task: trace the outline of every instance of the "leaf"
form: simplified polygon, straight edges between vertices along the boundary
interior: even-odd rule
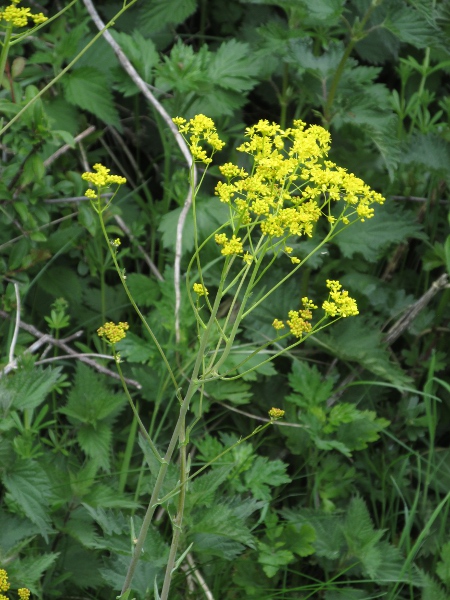
[[[287,400],[302,408],[310,406],[317,406],[328,400],[335,385],[335,379],[330,377],[325,380],[324,379],[315,365],[310,365],[305,361],[299,361],[297,360],[292,363],[292,373],[289,374],[288,378],[291,388],[297,393],[287,396]]]
[[[152,31],[157,31],[169,24],[174,25],[178,25],[187,19],[190,15],[194,13],[197,7],[197,0],[153,0],[152,2],[142,6],[139,19],[140,27]]]
[[[57,267],[52,267],[44,271],[41,275],[38,283],[39,287],[52,296],[56,298],[64,298],[71,303],[76,304],[81,303],[82,295],[82,283],[76,273],[66,267],[59,266]],[[73,236],[73,242],[79,234],[77,230]],[[65,241],[70,246],[71,239]]]
[[[417,48],[424,48],[428,46],[435,46],[438,38],[439,40],[439,31],[433,24],[426,20],[418,11],[411,7],[404,5],[395,10],[384,22],[383,26],[391,32],[403,42],[410,44]]]
[[[287,548],[296,554],[301,557],[309,556],[315,553],[315,549],[313,545],[316,539],[316,533],[314,528],[309,524],[305,523],[300,526],[288,525],[284,530],[281,539],[286,543]]]
[[[376,262],[391,245],[397,245],[410,238],[423,238],[422,229],[414,215],[404,210],[397,204],[390,202],[382,206],[377,206],[374,217],[363,222],[358,222],[339,233],[336,238],[336,243],[345,257],[351,258],[356,254],[360,254],[367,262]]]
[[[13,409],[21,411],[27,409],[35,409],[44,401],[56,383],[61,373],[61,368],[46,368],[38,367],[30,369],[20,369],[8,376],[0,378],[0,406],[6,411]]]
[[[48,541],[48,535],[52,532],[50,515],[49,510],[49,500],[51,495],[50,488],[50,483],[46,474],[39,464],[35,460],[28,459],[26,460],[17,460],[14,464],[3,476],[3,483],[10,496],[19,506],[23,512],[39,529],[42,536]]]
[[[212,85],[216,85],[221,88],[228,89],[238,92],[245,92],[250,90],[256,85],[259,72],[258,60],[250,59],[251,53],[250,46],[246,43],[232,39],[221,44],[215,53],[212,54],[207,71],[207,76]]]
[[[88,457],[97,461],[99,467],[106,471],[109,471],[110,465],[110,454],[112,450],[111,446],[112,436],[112,427],[104,422],[98,422],[95,427],[89,424],[83,424],[77,432],[77,441],[81,448]]]
[[[345,444],[350,450],[361,450],[367,448],[369,443],[377,441],[380,437],[379,433],[384,429],[390,425],[390,421],[383,418],[377,418],[375,411],[356,411],[352,421],[341,425],[337,433],[337,437],[340,442]]]
[[[238,380],[229,381],[217,380],[207,384],[207,393],[214,399],[220,401],[228,401],[238,405],[248,404],[253,394],[251,391],[250,385],[244,381]]]
[[[155,281],[148,276],[137,273],[132,273],[127,276],[127,284],[136,303],[140,306],[150,307],[154,305],[155,301],[159,298],[160,294],[159,288]]]
[[[250,490],[253,495],[256,499],[263,500],[269,502],[272,498],[271,488],[291,482],[291,478],[286,473],[288,465],[280,460],[273,460],[269,461],[268,457],[258,456],[249,470],[245,472],[244,477],[245,485],[240,491]]]
[[[72,104],[93,114],[108,125],[113,125],[120,129],[120,121],[107,80],[102,71],[91,66],[85,66],[68,73],[62,80],[66,100]]]
[[[0,509],[0,527],[1,535],[0,542],[1,556],[7,555],[11,550],[23,540],[39,533],[39,528],[36,524],[31,523],[29,519],[22,518],[16,515],[7,513]]]
[[[152,40],[143,36],[136,28],[131,35],[123,32],[111,31],[113,37],[131,62],[143,80],[148,83],[152,82],[153,78],[153,69],[159,61],[159,55]],[[126,72],[121,67],[116,68],[115,87],[126,97],[139,93],[139,89]]]
[[[450,581],[450,542],[448,542],[442,546],[440,556],[440,560],[437,565],[436,569],[436,573],[438,576],[447,587],[449,587]]]
[[[126,402],[126,397],[122,394],[114,394],[107,388],[102,377],[84,364],[79,362],[77,366],[74,382],[68,395],[68,400],[66,406],[60,409],[60,412],[67,415],[72,422],[77,421],[90,424],[96,426],[98,421],[106,419],[110,422],[120,413]]]
[[[20,585],[29,589],[34,595],[39,596],[41,592],[41,589],[39,584],[43,574],[53,565],[59,556],[60,552],[56,553],[42,553],[36,557],[37,556],[27,556],[21,560],[21,572]]]
[[[274,577],[279,570],[293,561],[295,557],[291,551],[261,542],[259,542],[258,547],[259,554],[258,555],[258,561],[263,567],[264,571],[268,578]]]

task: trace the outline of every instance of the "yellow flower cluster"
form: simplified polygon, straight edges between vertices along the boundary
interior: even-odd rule
[[[234,255],[238,255],[243,253],[243,246],[240,238],[237,238],[234,234],[231,239],[227,238],[226,234],[222,233],[222,234],[215,234],[215,240],[217,244],[223,246],[221,252],[224,256]],[[246,253],[244,259],[247,264],[251,263],[253,258],[250,254]]]
[[[199,114],[188,121],[180,116],[172,119],[179,131],[187,141],[191,153],[195,162],[212,163],[212,159],[200,143],[205,143],[210,146],[212,150],[211,154],[222,149],[225,144],[219,137],[213,120],[201,114]]]
[[[0,592],[5,592],[9,590],[10,585],[8,581],[8,575],[5,569],[0,569]]]
[[[5,569],[0,569],[0,600],[9,600],[2,592],[7,592],[10,587],[8,580],[8,575]],[[30,596],[30,590],[27,588],[21,588],[18,590],[19,600],[29,600]]]
[[[292,335],[301,339],[304,333],[309,333],[312,329],[311,321],[313,316],[312,311],[318,308],[311,300],[306,297],[302,298],[303,309],[297,311],[291,310],[288,314],[289,318],[286,322]],[[276,318],[271,325],[277,330],[279,330],[285,327],[284,322]]]
[[[199,297],[205,295],[209,295],[209,293],[206,287],[203,285],[199,283],[194,283],[193,286],[193,290]]]
[[[285,411],[281,409],[272,407],[268,412],[270,418],[274,420],[279,419],[283,417],[285,413]]]
[[[323,214],[330,200],[342,200],[347,204],[348,214],[343,216],[344,224],[349,222],[348,216],[355,215],[362,220],[373,216],[372,203],[383,203],[385,198],[372,190],[360,179],[340,168],[327,159],[331,141],[330,134],[324,128],[315,125],[308,127],[300,120],[294,121],[293,127],[283,130],[276,124],[262,120],[254,126],[246,129],[246,136],[250,139],[236,149],[253,157],[254,167],[250,175],[230,162],[220,168],[227,181],[218,183],[214,192],[221,201],[233,207],[239,216],[241,224],[247,224],[257,219],[264,234],[273,237],[280,237],[292,235],[312,235],[314,225]]]
[[[16,6],[21,0],[11,0],[11,5],[4,8],[4,10],[0,11],[0,19],[12,24],[15,27],[27,27],[29,18],[33,21],[35,25],[42,23],[49,19],[42,13],[31,14],[31,8],[20,8]]]
[[[113,345],[125,338],[126,332],[129,328],[128,323],[124,322],[119,322],[117,325],[112,322],[108,322],[98,329],[97,332],[99,337],[105,337],[108,342]]]
[[[86,172],[81,175],[83,180],[93,184],[99,190],[102,188],[108,187],[112,184],[122,185],[126,183],[126,178],[116,175],[109,175],[110,169],[98,163],[93,166],[94,172]],[[97,194],[93,189],[88,189],[85,193],[86,196],[93,199],[97,198]]]
[[[332,280],[327,280],[326,284],[330,292],[329,300],[323,302],[322,307],[327,316],[333,317],[337,316],[341,317],[354,316],[359,314],[356,301],[348,295],[348,291],[342,290],[342,286],[338,281]]]

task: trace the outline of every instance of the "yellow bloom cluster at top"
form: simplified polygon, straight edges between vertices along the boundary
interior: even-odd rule
[[[29,18],[33,21],[35,25],[42,23],[49,19],[42,13],[32,14],[30,8],[20,8],[16,5],[20,3],[20,0],[11,0],[11,5],[6,7],[0,11],[0,21],[3,20],[15,27],[27,27]]]
[[[7,592],[10,587],[8,580],[8,575],[5,569],[0,569],[0,592]],[[18,590],[19,600],[29,600],[30,596],[30,590],[27,588],[21,588]],[[8,598],[2,593],[0,593],[0,600],[8,600]]]
[[[342,289],[342,285],[338,281],[332,280],[327,280],[326,284],[330,292],[330,296],[329,300],[325,301],[322,306],[327,316],[333,317],[337,316],[342,317],[355,316],[359,314],[356,302],[353,298],[349,297],[348,292]]]
[[[117,325],[112,322],[108,322],[98,329],[97,332],[99,337],[105,337],[107,341],[111,344],[115,344],[126,337],[126,332],[129,328],[128,323],[124,322],[119,322]]]
[[[236,149],[253,156],[254,166],[250,175],[229,162],[220,169],[228,182],[218,182],[215,192],[221,201],[233,207],[244,225],[258,220],[262,232],[268,236],[279,237],[294,235],[312,235],[314,225],[324,213],[324,209],[330,200],[343,200],[349,210],[343,217],[344,225],[349,223],[349,216],[356,215],[361,221],[374,215],[373,203],[383,204],[384,198],[369,188],[363,181],[327,159],[331,142],[330,133],[320,126],[313,125],[308,127],[300,120],[294,121],[293,127],[283,130],[276,124],[262,120],[254,126],[246,129],[246,137],[251,138]],[[328,219],[332,224],[335,219],[329,214]]]
[[[193,286],[193,290],[199,297],[205,295],[209,295],[209,292],[205,286],[200,283],[194,283]]]
[[[189,148],[194,160],[206,164],[212,163],[212,159],[208,154],[201,144],[203,142],[210,146],[212,150],[212,154],[216,151],[221,150],[225,144],[219,137],[213,120],[201,114],[199,114],[188,121],[180,116],[172,119],[179,131],[189,144]]]
[[[122,185],[127,182],[126,178],[116,175],[109,175],[110,169],[98,163],[93,165],[94,172],[86,172],[81,175],[83,180],[93,184],[99,190],[108,187],[112,184]],[[88,189],[85,193],[86,196],[93,199],[97,198],[97,194],[93,189]]]
[[[284,416],[285,412],[284,410],[278,408],[272,407],[268,412],[269,416],[272,420],[276,420],[281,418]]]

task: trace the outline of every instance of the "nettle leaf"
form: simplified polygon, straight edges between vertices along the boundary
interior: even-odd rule
[[[342,518],[337,515],[332,515],[316,510],[301,508],[295,509],[284,509],[282,513],[286,520],[298,526],[309,524],[315,531],[316,538],[312,543],[318,556],[324,557],[330,560],[339,560],[343,555],[343,550],[345,543],[345,538],[341,528]]]
[[[38,527],[41,535],[48,541],[48,534],[52,532],[49,502],[51,495],[51,489],[49,480],[45,472],[37,462],[28,458],[27,460],[17,460],[8,471],[3,474],[3,483],[9,495],[15,501],[26,516]]]
[[[197,0],[152,0],[152,2],[142,5],[139,17],[140,27],[152,31],[160,30],[165,26],[169,24],[173,25],[177,25],[181,23],[194,13],[197,7]]]
[[[338,430],[337,435],[338,440],[343,443],[352,450],[361,450],[367,448],[368,444],[379,439],[379,433],[391,424],[389,420],[382,418],[377,418],[376,412],[367,410],[363,411],[355,410],[352,420],[341,425]]]
[[[152,40],[143,36],[137,28],[131,35],[125,33],[112,30],[111,34],[118,43],[139,74],[145,82],[150,83],[153,78],[153,69],[159,61],[159,55]],[[126,97],[139,93],[139,90],[127,73],[124,72],[122,68],[118,67],[115,72],[115,87]]]
[[[445,585],[450,586],[450,542],[448,542],[443,545],[440,555],[440,560],[437,565],[436,569],[436,573]]]
[[[311,555],[315,553],[315,549],[313,545],[316,539],[316,533],[314,528],[310,524],[306,524],[299,525],[289,524],[284,529],[281,538],[286,544],[287,548],[299,556],[304,557]]]
[[[325,402],[330,396],[335,384],[335,378],[331,377],[324,380],[321,374],[315,365],[309,365],[304,361],[294,361],[292,365],[292,373],[289,374],[288,379],[291,386],[295,393],[286,397],[287,400],[302,408],[306,408],[310,406],[319,405]]]
[[[137,273],[132,273],[127,276],[127,284],[136,303],[140,306],[154,306],[155,301],[160,297],[160,290],[155,280],[148,276]]]
[[[188,506],[210,506],[213,502],[216,489],[225,481],[230,473],[234,469],[234,464],[217,467],[213,467],[210,471],[195,478],[189,485],[189,493],[186,499]],[[219,451],[213,458],[221,452]]]
[[[112,435],[112,427],[104,422],[98,422],[95,426],[88,424],[83,424],[77,431],[77,439],[78,443],[87,456],[97,461],[100,468],[109,471],[110,463],[110,458]]]
[[[251,346],[246,346],[240,349],[239,346],[231,352],[221,369],[221,372],[229,372],[230,375],[235,375],[239,373],[243,373],[250,369],[254,369],[241,377],[246,381],[257,381],[258,375],[271,376],[278,374],[271,362],[261,365],[269,356],[263,351],[250,357],[258,348]],[[236,368],[238,364],[245,363]]]
[[[269,502],[272,497],[271,488],[291,482],[292,480],[286,473],[288,465],[280,460],[270,460],[266,457],[258,456],[252,465],[250,469],[245,472],[244,477],[245,485],[237,491],[250,490],[255,498]]]
[[[398,205],[392,202],[387,202],[382,206],[376,206],[374,217],[363,222],[357,222],[336,236],[336,244],[346,258],[351,258],[356,254],[362,255],[365,261],[376,262],[391,245],[397,245],[410,238],[423,238],[422,227],[417,222],[416,216],[408,212]]]
[[[253,395],[249,384],[241,380],[226,381],[218,380],[207,384],[207,393],[214,399],[220,401],[228,401],[238,405],[248,404]]]
[[[384,21],[383,26],[395,35],[401,41],[412,45],[417,48],[424,48],[428,46],[435,46],[438,38],[439,40],[439,30],[417,10],[410,6],[403,5],[391,13],[388,18]]]
[[[83,423],[87,423],[96,426],[99,421],[106,419],[111,423],[121,411],[126,403],[126,397],[122,394],[115,394],[104,384],[104,379],[80,361],[77,366],[74,383],[69,392],[66,406],[60,409],[60,412],[67,415],[72,422],[77,421]]]
[[[412,136],[408,142],[402,149],[402,163],[409,165],[419,165],[428,170],[437,173],[444,174],[449,181],[450,179],[450,145],[443,138],[433,134],[425,134],[417,133]]]
[[[0,529],[1,533],[0,544],[0,556],[4,556],[5,554],[9,553],[25,539],[36,535],[39,531],[39,527],[28,519],[22,518],[16,515],[7,513],[0,509]]]
[[[20,582],[21,586],[28,588],[32,593],[39,597],[42,592],[40,584],[40,580],[42,576],[56,561],[60,554],[59,552],[57,553],[42,553],[38,556],[27,556],[20,560]],[[12,575],[14,574],[8,567],[8,572]]]
[[[91,66],[85,66],[68,73],[62,80],[66,100],[72,104],[95,115],[101,120],[107,124],[120,128],[120,123],[119,116],[115,107],[113,97],[108,83],[103,71]]]
[[[391,362],[389,351],[382,341],[380,332],[362,318],[363,317],[342,321],[336,324],[324,335],[324,339],[330,352],[344,361],[355,361],[369,371],[387,381],[399,386],[412,385],[412,379],[403,372],[395,363]]]
[[[5,412],[11,409],[21,411],[27,409],[33,409],[38,407],[46,398],[56,383],[61,373],[61,368],[48,368],[44,369],[39,367],[30,369],[19,369],[8,376],[0,378],[0,405]]]
[[[155,349],[151,342],[147,339],[143,339],[132,332],[127,332],[127,336],[122,340],[118,346],[121,356],[127,359],[127,362],[140,363],[148,362],[155,354]]]

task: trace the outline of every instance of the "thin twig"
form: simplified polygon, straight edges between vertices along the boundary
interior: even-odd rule
[[[44,161],[44,167],[47,168],[62,155],[74,147],[68,144],[66,144],[61,147]],[[74,143],[79,143],[83,139],[95,131],[96,127],[91,125],[89,127],[74,138]]]
[[[141,253],[145,261],[149,267],[152,272],[159,281],[165,281],[162,275],[145,250],[139,243],[136,243],[137,247]],[[131,241],[135,242],[135,238],[131,231],[121,217],[115,214],[115,221],[124,232],[130,239]]]
[[[53,345],[59,348],[71,356],[79,353],[68,346],[65,339],[58,340],[51,336],[43,333],[33,326],[23,322],[20,322],[20,327],[34,336],[38,338],[45,338],[45,342]],[[95,361],[85,356],[80,356],[78,359],[82,362],[97,370],[97,371],[115,379],[120,380],[118,373],[107,368],[99,364]],[[124,378],[127,384],[141,390],[142,387],[140,383],[134,380],[128,378]],[[10,320],[11,316],[6,311],[0,310],[0,317]],[[83,331],[79,331],[76,335],[80,338],[83,334]]]
[[[44,200],[44,203],[52,204],[69,203],[85,202],[91,200],[85,196],[77,196],[75,197],[60,198],[48,199]],[[109,193],[104,193],[99,196],[102,198],[108,198],[112,196],[112,193],[108,192]]]
[[[189,565],[192,570],[194,575],[197,580],[207,599],[208,600],[214,600],[214,596],[207,585],[205,580],[199,570],[197,566],[191,553],[186,554],[186,559]]]
[[[156,110],[161,116],[172,133],[182,153],[186,160],[189,171],[193,165],[192,157],[185,141],[172,121],[171,117],[149,89],[149,85],[142,79],[119,45],[114,39],[109,31],[105,30],[102,35],[107,42],[112,48],[122,66],[146,99]],[[180,281],[181,258],[182,242],[182,235],[185,222],[189,209],[192,203],[192,194],[196,184],[197,176],[196,170],[194,164],[193,173],[193,187],[190,186],[188,194],[178,220],[176,242],[174,266],[175,310],[175,334],[177,343],[180,339],[179,320],[179,315],[181,302]],[[83,0],[86,7],[92,19],[99,30],[104,29],[104,24],[97,12],[91,0]]]
[[[21,305],[19,284],[17,282],[13,282],[16,300],[16,318],[15,322],[14,331],[10,347],[9,356],[9,361],[10,363],[14,361],[15,345],[16,347],[20,325]]]

